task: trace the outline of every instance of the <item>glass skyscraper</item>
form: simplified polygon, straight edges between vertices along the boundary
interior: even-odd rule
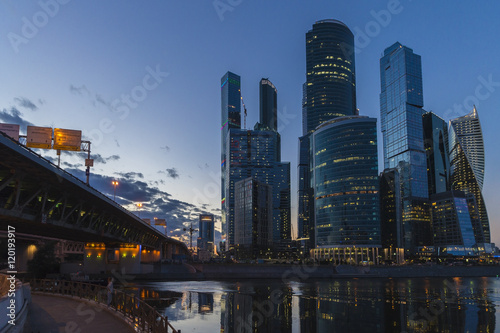
[[[356,100],[354,42],[354,36],[345,24],[337,20],[329,19],[315,22],[312,29],[306,33],[306,81],[303,86],[302,112],[303,122],[303,135],[299,140],[299,158],[298,173],[299,177],[298,192],[298,238],[309,238],[308,248],[314,246],[313,230],[314,226],[314,206],[312,186],[310,182],[311,176],[311,167],[312,163],[310,149],[310,136],[318,126],[325,122],[337,117],[353,115],[357,115]]]
[[[313,132],[322,123],[336,117],[356,114],[356,95],[354,49],[354,36],[347,26],[339,21],[330,19],[316,22],[311,30],[306,33],[306,82],[305,105],[307,112],[307,132],[302,135]]]
[[[231,117],[237,120],[241,119],[235,114],[241,111],[239,106],[241,95],[239,88],[239,77],[229,72],[222,79],[222,95],[223,121],[222,132],[223,138],[222,149],[224,149],[222,164],[222,191],[223,197],[222,201],[223,231],[226,236],[226,249],[234,248],[235,243],[235,183],[250,177],[257,181],[272,187],[272,234],[273,244],[277,244],[282,240],[290,240],[291,217],[290,212],[290,162],[281,162],[280,145],[280,137],[278,132],[274,130],[261,130],[261,125],[270,119],[274,122],[273,118],[261,119],[254,130],[241,129],[240,122],[226,130],[224,126],[224,110],[229,114],[229,120],[227,124],[232,125]],[[269,80],[265,80],[260,83],[272,89],[260,97],[266,100],[260,104],[267,105],[273,105],[276,100],[276,88]],[[237,111],[231,111],[236,109],[234,104],[238,105]],[[263,112],[264,116],[268,112]]]
[[[430,217],[428,211],[428,187],[426,154],[424,148],[422,116],[424,112],[422,108],[423,104],[421,58],[413,50],[398,43],[396,43],[386,49],[380,61],[381,85],[380,103],[381,113],[381,128],[383,136],[384,168],[397,168],[400,176],[402,224],[404,241],[403,246],[406,253],[415,253],[419,246],[426,246],[432,243],[430,232]]]
[[[215,222],[213,214],[200,214],[199,219],[199,236],[197,240],[197,244],[198,250],[205,250],[213,252],[214,248],[214,224]]]
[[[474,107],[472,111],[467,115],[450,120],[450,133],[449,138],[451,173],[450,181],[452,189],[464,191],[474,195],[483,231],[485,244],[491,242],[489,222],[488,216],[482,192],[484,176],[485,162],[484,143],[477,109]]]
[[[270,80],[262,78],[259,84],[259,95],[260,101],[259,105],[260,119],[260,129],[278,131],[277,122],[277,90]]]
[[[434,245],[439,248],[438,253],[442,255],[450,254],[455,255],[466,255],[470,256],[475,254],[474,248],[476,244],[473,227],[467,201],[466,194],[461,191],[450,191],[435,194],[431,196],[431,205],[432,225],[434,236]]]
[[[331,252],[330,257],[334,260],[339,262],[344,259],[347,252],[352,263],[357,263],[361,260],[372,261],[378,255],[377,248],[381,247],[379,209],[379,193],[377,135],[376,119],[362,116],[349,116],[336,118],[320,125],[312,135],[313,173],[312,181],[314,190],[316,241],[315,254],[322,257],[322,249],[326,248]],[[359,256],[363,254],[364,260]]]
[[[435,114],[431,112],[425,112],[423,116],[424,146],[427,157],[427,162],[428,188],[429,196],[434,194],[448,191],[450,188],[449,178],[450,166],[448,142],[448,127],[446,122]]]
[[[228,205],[226,201],[226,174],[227,169],[226,156],[226,144],[228,135],[230,129],[241,129],[241,107],[240,102],[241,98],[240,81],[240,76],[230,72],[227,72],[221,79],[221,211],[222,229],[223,237],[227,237],[228,233],[228,229],[230,229],[232,234],[232,226],[227,224]]]

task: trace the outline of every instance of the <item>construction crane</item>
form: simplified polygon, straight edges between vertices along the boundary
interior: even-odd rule
[[[244,129],[246,129],[246,124],[247,110],[242,96],[240,96],[241,100],[244,110]]]

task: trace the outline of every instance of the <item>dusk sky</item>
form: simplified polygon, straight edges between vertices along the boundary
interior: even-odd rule
[[[282,161],[291,161],[292,179],[292,225],[296,233],[297,149],[302,126],[301,108],[302,85],[305,81],[305,34],[317,20],[336,19],[345,23],[355,34],[357,99],[360,114],[380,118],[379,94],[380,86],[379,60],[384,49],[398,41],[422,56],[424,99],[424,109],[432,111],[446,120],[467,114],[475,103],[479,114],[485,141],[486,165],[483,193],[490,220],[493,241],[500,245],[500,175],[497,171],[500,159],[497,143],[499,139],[500,109],[500,2],[438,2],[429,0],[375,1],[280,1],[248,0],[132,1],[84,1],[52,0],[30,1],[0,0],[0,122],[20,124],[23,135],[29,125],[82,130],[84,137],[92,141],[92,157],[96,160],[89,183],[105,194],[113,197],[112,179],[120,181],[115,193],[119,203],[135,211],[135,203],[143,202],[141,217],[166,218],[170,235],[181,235],[182,223],[196,222],[201,211],[220,215],[220,185],[221,113],[220,78],[229,70],[241,76],[242,95],[248,110],[247,128],[252,128],[258,120],[258,85],[261,78],[269,78],[278,90],[278,122],[282,140]],[[84,153],[71,154],[63,151],[61,167],[84,180]],[[382,172],[381,137],[379,133],[379,165]],[[35,150],[55,160],[55,152]]]

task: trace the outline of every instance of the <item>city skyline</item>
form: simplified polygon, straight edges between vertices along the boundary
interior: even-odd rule
[[[316,21],[329,18],[343,21],[355,34],[357,99],[361,114],[379,119],[379,89],[378,61],[383,50],[397,41],[411,48],[422,57],[424,109],[435,113],[446,121],[470,113],[474,102],[480,114],[485,144],[486,165],[483,194],[488,210],[493,242],[500,241],[500,227],[496,225],[500,212],[495,203],[500,196],[494,192],[500,181],[493,168],[500,157],[496,157],[494,143],[498,137],[494,125],[499,119],[496,109],[500,103],[500,73],[492,64],[499,51],[494,42],[499,25],[493,14],[499,5],[475,7],[438,5],[433,12],[425,9],[428,3],[363,2],[354,12],[347,3],[286,8],[268,4],[269,14],[257,13],[260,3],[242,1],[229,11],[219,12],[211,3],[138,6],[131,4],[96,4],[95,8],[74,2],[59,4],[57,13],[47,11],[38,4],[1,3],[7,17],[1,28],[3,52],[0,59],[6,65],[0,97],[0,122],[12,123],[21,122],[21,130],[25,132],[27,122],[37,125],[83,130],[83,135],[94,139],[92,153],[97,165],[91,169],[91,184],[108,195],[113,195],[112,179],[118,179],[117,200],[134,212],[134,202],[142,202],[141,217],[166,218],[169,230],[180,236],[183,223],[195,222],[203,210],[220,216],[220,170],[218,157],[220,146],[220,92],[217,86],[221,75],[229,70],[242,76],[242,91],[248,111],[247,128],[251,128],[258,118],[259,101],[257,85],[262,77],[269,78],[278,89],[278,129],[282,136],[282,160],[291,161],[292,225],[296,222],[297,200],[296,195],[297,139],[301,134],[301,95],[305,74],[304,36]],[[75,158],[63,152],[62,165],[80,178],[84,177],[83,157]],[[268,34],[262,33],[270,27],[261,27],[252,32],[249,23],[268,18],[275,14],[277,28]],[[451,31],[447,38],[430,35],[433,30]],[[381,150],[382,137],[379,130],[379,172],[383,170]],[[36,21],[38,12],[46,12],[47,22]],[[106,27],[107,17],[115,17],[114,26]],[[29,33],[26,22],[39,25]],[[139,19],[127,29],[131,15]],[[190,138],[184,125],[192,126],[193,134]],[[278,19],[277,13],[285,9],[288,15]],[[466,28],[460,27],[460,21],[471,22]],[[17,44],[14,34],[24,39]],[[418,22],[424,16],[429,23]],[[92,18],[93,11],[102,13]],[[201,31],[201,24],[206,25],[206,31]],[[127,100],[123,94],[136,98]],[[390,16],[379,16],[382,11]],[[186,31],[177,31],[179,25]]]

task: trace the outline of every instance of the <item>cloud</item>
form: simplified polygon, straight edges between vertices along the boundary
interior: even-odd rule
[[[13,107],[9,110],[6,109],[0,110],[0,120],[5,123],[13,124],[17,124],[23,127],[29,126],[33,126],[34,125],[30,122],[22,118],[22,114],[17,108]]]
[[[13,99],[18,103],[18,105],[22,107],[27,108],[33,111],[37,110],[38,108],[32,101],[24,97],[17,97]]]
[[[168,177],[170,177],[174,179],[179,178],[179,175],[176,169],[174,168],[169,168],[171,169],[166,169]]]
[[[118,155],[112,155],[108,157],[103,157],[102,155],[98,154],[92,154],[94,161],[98,163],[105,164],[110,161],[115,161],[120,159],[120,156]]]
[[[90,92],[86,86],[84,85],[77,87],[72,84],[71,84],[69,88],[71,93],[75,94],[82,95],[85,93],[86,95],[90,96]]]
[[[118,172],[117,174],[124,178],[128,180],[139,178],[143,179],[144,177],[145,176],[141,173],[133,172],[128,172],[124,173],[122,172]]]
[[[194,205],[183,201],[172,198],[171,194],[154,187],[149,186],[146,182],[132,178],[135,176],[140,178],[139,174],[134,172],[127,172],[114,177],[91,173],[90,176],[90,186],[96,189],[110,198],[113,198],[114,188],[111,183],[114,179],[119,182],[116,188],[116,201],[126,209],[135,214],[139,215],[139,210],[137,203],[142,203],[140,210],[140,214],[141,218],[149,218],[152,222],[155,217],[166,220],[168,233],[168,237],[176,237],[184,241],[188,241],[188,235],[181,229],[189,223],[193,223],[194,227],[198,222],[198,213],[200,209]],[[83,169],[65,169],[83,181],[85,181],[85,173]],[[196,239],[195,234],[192,238]]]
[[[159,148],[162,149],[163,149],[167,152],[171,151],[170,150],[170,147],[166,145]]]

